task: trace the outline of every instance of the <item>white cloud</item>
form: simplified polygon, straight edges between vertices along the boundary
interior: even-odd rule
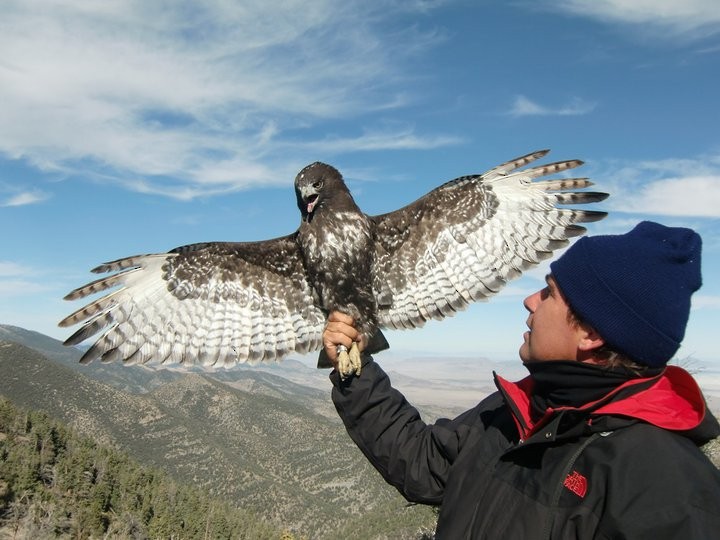
[[[296,146],[308,149],[314,149],[334,153],[353,151],[366,151],[396,149],[427,149],[450,145],[458,144],[462,142],[461,138],[453,136],[418,136],[411,127],[397,127],[392,130],[376,131],[368,131],[357,137],[337,138],[339,137],[327,138],[306,143],[297,143]]]
[[[18,193],[4,200],[0,200],[0,206],[5,207],[22,206],[41,202],[49,198],[49,194],[39,191],[31,191],[25,192]]]
[[[713,46],[712,46],[701,48],[695,51],[696,54],[713,54],[719,52],[720,52],[720,45],[715,45]]]
[[[24,296],[28,296],[33,294],[47,291],[50,288],[41,283],[20,279],[16,279],[12,280],[0,280],[0,298]]]
[[[612,195],[607,204],[614,210],[655,215],[713,218],[720,218],[720,169],[716,158],[700,158],[696,159],[671,159],[625,165],[604,173],[610,180],[600,182],[607,186]]]
[[[654,30],[656,34],[667,36],[668,32],[677,37],[697,38],[720,32],[720,9],[717,0],[558,0],[549,0],[547,4],[564,11],[613,23],[625,23],[635,25],[645,31]]]
[[[363,113],[399,107],[414,98],[399,90],[403,76],[402,63],[409,55],[417,55],[443,38],[437,31],[420,32],[416,25],[386,24],[413,11],[424,13],[440,4],[421,0],[408,5],[391,0],[370,3],[290,0],[283,2],[209,0],[163,3],[117,0],[95,3],[78,0],[9,0],[3,3],[0,39],[0,154],[24,160],[39,168],[67,175],[93,175],[97,180],[119,182],[133,189],[185,198],[243,188],[254,184],[277,182],[277,160],[289,162],[304,146],[328,142],[314,140],[312,129],[336,119],[354,118]],[[343,152],[376,146],[379,140],[394,148],[424,148],[453,143],[453,138],[420,135],[400,126],[395,130],[338,137],[326,152]]]
[[[39,275],[37,271],[24,265],[11,261],[4,261],[0,260],[0,298],[6,298],[26,296],[45,291],[49,289],[48,285],[42,281],[33,281],[32,278]]]
[[[32,271],[30,269],[20,264],[10,261],[0,261],[0,278],[8,277],[13,276],[19,276],[26,275]]]
[[[640,212],[652,214],[658,214],[674,216],[720,217],[720,175],[716,176],[692,176],[677,178],[670,178],[649,183],[645,185],[633,201],[629,201],[629,206]]]
[[[568,104],[554,108],[539,104],[522,95],[517,95],[515,100],[508,114],[515,117],[526,116],[572,116],[588,114],[593,111],[596,105],[593,103],[587,102],[579,98],[573,98]]]
[[[720,310],[720,296],[698,295],[697,294],[692,297],[692,309],[704,310],[705,309]]]

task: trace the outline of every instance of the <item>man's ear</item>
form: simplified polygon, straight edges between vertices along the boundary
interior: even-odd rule
[[[601,337],[599,333],[589,326],[583,324],[584,335],[580,337],[578,344],[578,350],[588,352],[603,346],[605,344],[605,340]]]

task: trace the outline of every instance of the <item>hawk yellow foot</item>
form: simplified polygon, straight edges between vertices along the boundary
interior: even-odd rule
[[[361,355],[357,343],[353,343],[349,351],[343,346],[338,346],[338,370],[342,379],[344,380],[354,374],[359,377],[361,370]]]

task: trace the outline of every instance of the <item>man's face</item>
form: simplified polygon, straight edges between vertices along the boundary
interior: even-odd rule
[[[546,279],[547,286],[526,298],[523,303],[529,314],[527,321],[528,331],[523,335],[524,341],[518,352],[523,363],[538,361],[557,360],[578,360],[578,345],[584,334],[581,326],[572,322],[569,306],[551,274]]]

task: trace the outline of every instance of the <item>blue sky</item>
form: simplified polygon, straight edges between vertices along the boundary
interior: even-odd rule
[[[300,167],[320,159],[341,169],[361,208],[374,215],[403,206],[445,181],[463,174],[482,172],[503,161],[541,148],[552,148],[551,159],[585,159],[582,171],[613,197],[597,206],[611,217],[590,227],[591,233],[620,233],[644,218],[695,228],[704,236],[704,287],[695,297],[686,341],[678,356],[720,366],[720,354],[714,340],[720,320],[720,113],[720,8],[715,0],[373,1],[176,1],[4,0],[0,12],[0,321],[63,338],[69,334],[55,324],[79,304],[62,301],[63,294],[95,277],[87,271],[98,263],[137,253],[162,252],[187,243],[217,240],[259,240],[291,233],[300,223],[291,184]],[[522,298],[541,286],[547,265],[516,281],[490,303],[478,305],[448,321],[431,323],[419,331],[389,334],[393,351],[485,356],[497,360],[515,360],[525,326]]]

